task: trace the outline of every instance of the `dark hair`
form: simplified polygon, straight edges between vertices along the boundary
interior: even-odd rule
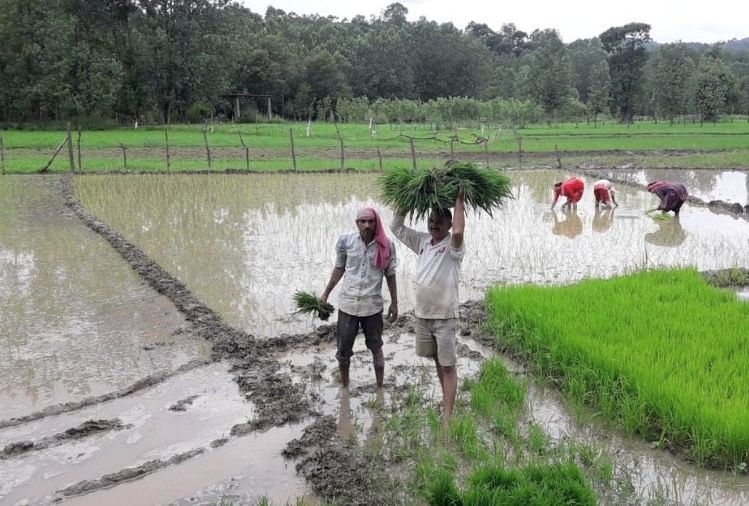
[[[434,209],[432,210],[432,214],[437,218],[445,218],[449,221],[452,221],[452,214],[449,208],[440,208],[438,209]]]
[[[554,184],[555,189],[557,187],[561,187],[563,183],[562,182],[558,182]]]

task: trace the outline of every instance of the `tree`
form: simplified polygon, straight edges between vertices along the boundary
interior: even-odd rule
[[[408,13],[408,9],[404,5],[399,2],[395,2],[388,5],[383,12],[382,17],[385,22],[397,24],[406,23],[406,16]]]
[[[720,114],[725,111],[726,103],[735,81],[733,76],[724,61],[709,54],[705,54],[700,60],[696,70],[694,88],[694,99],[695,107],[700,117],[700,121],[716,121]]]
[[[652,96],[656,109],[657,114],[668,119],[672,124],[676,115],[687,113],[690,97],[690,90],[689,85],[695,66],[692,54],[684,43],[661,45],[653,56],[652,61],[653,68],[650,83],[652,90]]]
[[[601,43],[608,56],[609,71],[611,80],[612,112],[618,115],[622,122],[632,122],[635,114],[635,105],[641,90],[643,69],[647,56],[645,44],[650,41],[650,25],[643,23],[631,23],[623,26],[610,28],[600,35]]]
[[[544,107],[547,113],[557,113],[573,94],[571,84],[572,80],[570,62],[564,45],[556,30],[547,29],[542,31],[536,30],[531,35],[531,41],[538,48],[529,56],[529,73],[525,87],[527,85],[526,96]]]
[[[590,77],[592,68],[606,61],[606,54],[601,45],[600,40],[596,38],[590,39],[580,39],[570,43],[567,47],[567,53],[571,62],[574,85],[579,95],[581,101],[587,103],[588,99],[588,92],[590,88]]]
[[[593,120],[595,125],[597,125],[597,116],[608,109],[610,100],[610,79],[607,61],[602,61],[592,67],[590,73],[588,81],[589,85],[587,96],[587,103],[589,112],[593,114]]]

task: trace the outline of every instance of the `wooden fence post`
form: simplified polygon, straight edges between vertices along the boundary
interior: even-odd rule
[[[78,168],[79,172],[83,172],[82,160],[81,151],[81,143],[82,131],[80,123],[78,124],[77,135],[77,158]]]
[[[6,173],[6,170],[4,152],[4,147],[3,138],[0,134],[0,171],[1,169],[3,175],[7,174]]]
[[[383,171],[383,167],[382,158],[381,152],[379,146],[376,148],[379,164],[379,170],[382,171]]]
[[[211,159],[211,155],[207,137],[207,124],[205,124],[203,130],[204,141],[205,145],[207,158],[208,165],[208,169],[211,170],[212,164]]]
[[[522,168],[522,139],[520,136],[518,139],[518,154],[519,168]]]
[[[290,142],[291,148],[292,162],[293,170],[296,171],[297,169],[297,165],[295,153],[293,134],[293,132],[292,128],[289,128]]]
[[[246,168],[249,172],[250,168],[250,158],[249,149],[247,145],[245,143],[241,132],[238,132],[239,134],[240,141],[245,150]]]
[[[488,138],[485,138],[484,144],[485,152],[486,168],[490,167],[489,166],[489,161],[488,142]]]
[[[170,171],[170,154],[169,143],[168,132],[168,128],[165,126],[164,128],[165,140],[166,162],[167,170]]]
[[[557,163],[557,167],[560,171],[562,168],[562,164],[560,152],[557,144],[555,144],[555,151]]]
[[[450,144],[450,151],[451,157],[454,156],[454,143],[451,139]]]
[[[126,151],[127,149],[125,145],[121,143],[119,145],[120,149],[121,148],[123,156],[123,160],[124,168],[126,171],[128,169],[127,162],[127,156]]]
[[[413,138],[409,138],[412,161],[412,166],[415,171],[417,167],[416,159],[415,150],[413,139]]]
[[[71,173],[75,173],[76,170],[75,165],[75,161],[73,151],[72,135],[71,130],[71,124],[68,120],[66,127],[67,142],[68,146],[69,164]]]
[[[341,157],[340,155],[341,165],[341,170],[344,170],[345,168],[344,146],[344,142],[342,138],[339,138],[340,143]]]

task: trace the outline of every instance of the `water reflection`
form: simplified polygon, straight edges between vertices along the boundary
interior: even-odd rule
[[[334,263],[335,240],[341,232],[351,230],[351,220],[359,205],[375,205],[388,225],[393,214],[379,202],[376,175],[353,174],[283,175],[88,176],[75,179],[80,200],[104,221],[144,249],[148,255],[187,284],[195,294],[220,313],[227,322],[259,336],[311,330],[316,321],[293,315],[292,293],[299,289],[322,292]],[[596,215],[593,192],[586,192],[575,214],[549,217],[550,185],[559,178],[559,171],[511,172],[514,199],[493,215],[468,213],[465,236],[468,251],[462,267],[461,300],[481,298],[486,287],[493,283],[567,283],[587,277],[611,276],[648,267],[693,265],[703,269],[743,266],[749,256],[749,223],[701,208],[684,207],[679,220],[686,236],[679,247],[654,246],[643,239],[655,227],[643,210],[653,206],[655,196],[630,187],[619,188],[619,206],[614,213]],[[415,255],[399,254],[398,280],[400,309],[404,312],[413,308]],[[415,229],[427,231],[422,221],[408,224]],[[558,224],[564,233],[559,235],[550,232]],[[338,296],[335,290],[329,299],[335,304]]]
[[[561,213],[561,221],[557,212],[553,212],[553,222],[552,233],[565,236],[571,239],[573,239],[583,233],[583,221],[577,213],[577,209],[567,209]]]
[[[592,220],[592,230],[598,233],[602,234],[607,232],[612,226],[614,222],[614,209],[612,208],[600,209],[602,208],[596,208],[594,216]]]
[[[675,247],[681,245],[685,240],[687,236],[681,224],[679,217],[659,219],[655,220],[658,226],[656,231],[646,233],[644,237],[645,241],[654,245],[668,247]]]

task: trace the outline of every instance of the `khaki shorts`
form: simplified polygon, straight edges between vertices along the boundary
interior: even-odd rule
[[[436,357],[442,366],[455,366],[457,361],[456,352],[456,334],[457,318],[445,319],[427,319],[415,318],[415,351],[417,356],[431,358]]]

